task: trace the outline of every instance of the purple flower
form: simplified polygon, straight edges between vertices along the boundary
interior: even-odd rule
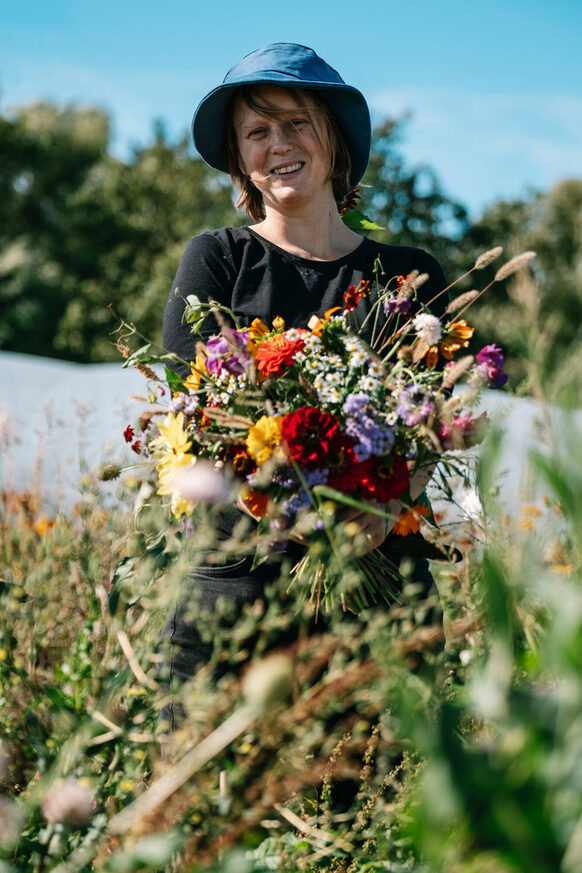
[[[425,395],[421,392],[411,392],[404,390],[401,395],[397,413],[403,420],[407,426],[413,426],[427,419],[434,409],[434,403]]]
[[[223,364],[225,369],[232,375],[236,376],[241,375],[244,371],[244,366],[248,361],[241,361],[238,356],[229,356],[224,360]]]
[[[238,331],[226,328],[226,334],[212,337],[207,341],[206,346],[209,355],[206,361],[206,369],[211,375],[216,376],[220,374],[223,368],[232,375],[240,375],[244,372],[244,368],[250,363],[250,357],[247,351],[248,339],[248,331]]]
[[[228,335],[231,340],[236,347],[243,350],[247,350],[249,336],[248,331],[242,330],[229,330]]]
[[[185,399],[186,395],[179,393],[174,397],[173,397],[169,403],[168,408],[170,412],[176,414],[184,409]]]
[[[355,450],[359,462],[365,460],[372,454],[381,456],[391,449],[394,441],[394,434],[392,428],[382,427],[372,418],[376,413],[374,409],[370,404],[370,397],[364,393],[356,393],[348,396],[343,406],[343,412],[348,416],[345,429],[348,436],[356,441]]]
[[[307,493],[302,489],[298,494],[293,496],[288,500],[282,502],[281,507],[284,514],[293,517],[300,511],[307,508],[311,505],[310,499]]]
[[[483,364],[500,368],[503,366],[504,358],[502,351],[495,344],[489,344],[482,348],[476,355],[476,360],[479,364]]]
[[[328,476],[328,471],[327,467],[322,469],[306,470],[304,472],[304,477],[306,482],[309,487],[319,484],[326,484]]]
[[[210,356],[220,355],[224,355],[228,353],[230,347],[226,338],[221,335],[217,336],[214,336],[209,339],[206,344],[207,351],[210,353]]]
[[[362,393],[356,393],[354,394],[350,394],[346,399],[343,406],[343,412],[347,415],[356,415],[363,411],[365,407],[369,405],[370,401],[369,395]]]
[[[384,314],[407,314],[410,312],[411,304],[410,299],[405,297],[395,297],[389,299],[384,305]]]
[[[493,388],[501,388],[507,381],[507,375],[502,368],[504,361],[504,357],[502,351],[495,344],[489,344],[484,347],[477,353],[476,358],[477,365],[476,369],[479,374],[488,380],[488,387]]]
[[[186,416],[192,416],[195,412],[199,405],[199,401],[196,395],[190,395],[185,399],[184,406],[184,412]]]
[[[217,376],[221,373],[223,366],[223,359],[219,356],[213,356],[215,355],[207,357],[205,364],[207,371],[213,376]]]

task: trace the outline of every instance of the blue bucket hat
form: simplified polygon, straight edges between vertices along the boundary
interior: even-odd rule
[[[371,138],[370,116],[366,101],[360,91],[344,82],[340,75],[310,48],[292,43],[274,43],[250,53],[228,71],[222,84],[213,90],[200,102],[193,117],[192,128],[195,147],[206,163],[219,170],[226,171],[225,158],[226,120],[230,103],[237,88],[243,85],[268,84],[315,90],[325,99],[343,134],[351,157],[352,170],[350,181],[353,188],[364,174],[369,158]]]

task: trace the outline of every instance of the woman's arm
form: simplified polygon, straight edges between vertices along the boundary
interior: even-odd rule
[[[231,264],[219,240],[212,233],[206,233],[189,240],[174,279],[166,304],[163,321],[163,347],[187,361],[194,360],[196,352],[196,342],[200,339],[206,339],[219,329],[214,317],[208,317],[200,328],[200,337],[192,333],[191,326],[183,319],[187,296],[194,295],[203,303],[214,300],[226,306],[230,305],[235,278]],[[176,363],[171,366],[181,377],[189,375],[189,368]]]

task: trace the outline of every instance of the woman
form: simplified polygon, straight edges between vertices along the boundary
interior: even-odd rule
[[[339,207],[364,174],[369,156],[371,133],[368,107],[362,93],[344,83],[339,74],[307,47],[289,43],[274,43],[250,54],[230,70],[223,83],[203,99],[193,117],[193,138],[198,151],[209,165],[228,173],[241,194],[237,206],[245,208],[255,223],[246,227],[222,229],[205,233],[189,241],[177,272],[164,314],[164,346],[187,361],[194,358],[195,338],[182,318],[185,298],[193,293],[202,301],[215,300],[230,307],[244,325],[258,317],[269,326],[277,315],[284,318],[286,327],[305,327],[311,316],[341,304],[347,287],[374,278],[374,265],[379,256],[386,279],[418,269],[431,277],[422,289],[423,299],[429,302],[445,285],[443,273],[435,259],[421,249],[377,244],[351,231],[340,218]],[[212,610],[219,596],[225,595],[239,604],[259,598],[267,581],[278,577],[276,565],[252,571],[246,558],[229,565],[200,567],[190,581],[182,605],[169,618],[164,633],[175,645],[171,675],[186,679],[209,655],[209,647],[202,644],[194,623],[187,620],[187,604],[196,591],[202,606]],[[377,516],[363,512],[350,513],[365,535],[370,549],[383,545],[387,532],[384,521]],[[428,589],[432,583],[426,560],[416,562],[414,577]],[[233,508],[221,521],[220,535],[228,536],[241,511]],[[374,299],[373,293],[357,305],[361,324]],[[217,331],[216,323],[206,323],[202,332],[206,337]],[[443,304],[440,297],[432,311],[440,316]],[[420,493],[424,483],[416,483]]]

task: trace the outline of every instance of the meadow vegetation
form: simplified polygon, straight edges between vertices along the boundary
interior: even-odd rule
[[[171,600],[200,554],[212,547],[212,509],[188,537],[168,523],[158,498],[132,474],[112,483],[85,476],[75,511],[47,519],[31,497],[6,495],[3,503],[0,666],[1,808],[1,871],[231,871],[413,871],[417,873],[537,873],[582,871],[580,771],[582,766],[582,598],[580,586],[582,519],[582,454],[572,418],[554,434],[541,417],[538,449],[529,468],[544,497],[534,500],[524,492],[520,510],[509,517],[498,503],[496,456],[501,433],[493,429],[482,451],[476,475],[483,511],[451,529],[464,561],[432,564],[445,612],[445,637],[430,621],[432,603],[419,601],[413,585],[405,585],[403,602],[389,610],[369,609],[357,616],[335,610],[314,621],[313,608],[302,602],[287,573],[260,601],[236,614],[226,603],[206,629],[214,650],[209,664],[181,689],[169,689],[164,680],[160,629]],[[516,318],[534,339],[535,286],[513,290]],[[176,731],[168,735],[158,712],[172,698],[184,709]],[[121,490],[117,508],[102,509],[105,488]],[[536,350],[526,361],[540,397],[545,382],[535,376]],[[241,528],[225,549],[239,550],[250,536]]]

